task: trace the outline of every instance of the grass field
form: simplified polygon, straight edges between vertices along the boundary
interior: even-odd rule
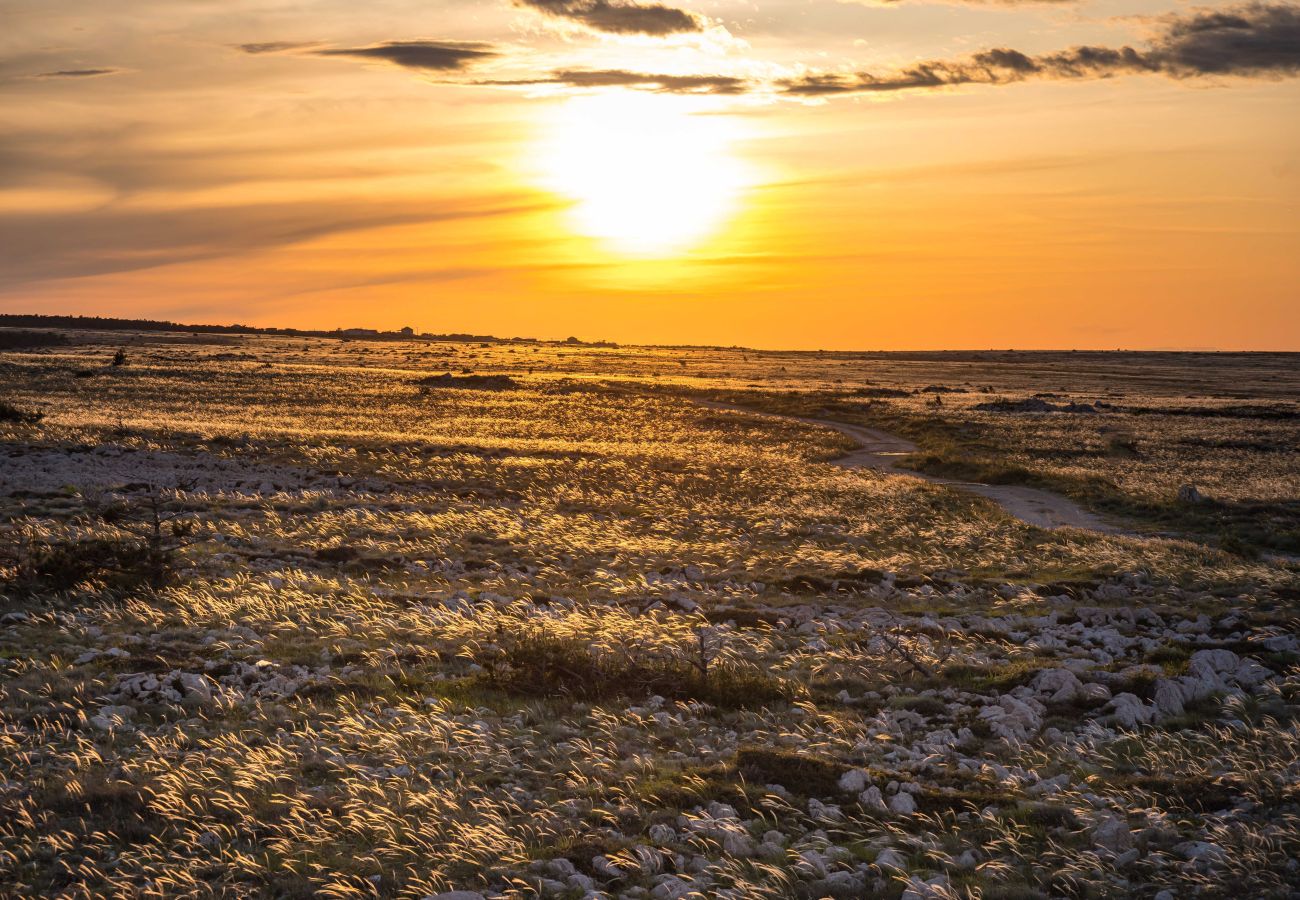
[[[0,350],[0,894],[20,896],[231,896],[424,897],[458,889],[491,896],[786,897],[1293,896],[1300,887],[1300,643],[1296,636],[1300,586],[1300,362],[1291,355],[1139,354],[828,354],[514,343],[442,344],[83,332],[60,344]],[[914,440],[917,471],[1049,487],[1110,518],[1120,533],[1034,529],[984,498],[920,480],[828,465],[850,442],[818,426],[701,406],[698,399],[879,427]]]

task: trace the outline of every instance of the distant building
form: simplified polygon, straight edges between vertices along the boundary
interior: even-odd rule
[[[415,333],[412,327],[408,326],[400,328],[400,334],[405,337],[412,337]]]

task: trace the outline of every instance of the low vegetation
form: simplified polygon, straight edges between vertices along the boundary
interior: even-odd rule
[[[1300,569],[1259,539],[1238,553],[1209,530],[1133,517],[1133,534],[1031,528],[980,497],[913,479],[827,465],[849,447],[842,435],[805,423],[706,407],[696,397],[898,429],[939,458],[1018,470],[1020,479],[1104,478],[1135,505],[1194,483],[1215,504],[1294,503],[1293,465],[1294,421],[1107,410],[1281,406],[1289,369],[1262,357],[1268,377],[1246,377],[1235,359],[1189,361],[1142,396],[1112,397],[1077,359],[850,356],[522,344],[348,343],[311,337],[231,336],[199,345],[133,336],[126,372],[110,373],[113,345],[76,333],[69,345],[5,356],[0,392],[44,420],[0,422],[0,894],[65,897],[175,895],[423,898],[458,889],[487,897],[820,897],[1294,896],[1300,855]],[[1045,393],[1051,406],[1090,403],[1098,412],[976,412],[975,404]]]

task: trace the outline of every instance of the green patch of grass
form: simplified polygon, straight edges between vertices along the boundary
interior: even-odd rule
[[[759,784],[779,784],[795,793],[815,797],[832,796],[840,793],[838,781],[851,767],[837,761],[817,755],[759,747],[742,747],[737,752],[736,769],[750,781]]]
[[[683,810],[717,801],[727,803],[741,810],[748,810],[751,806],[742,788],[739,770],[736,765],[719,764],[711,766],[693,766],[657,774],[637,784],[634,795],[642,802],[656,807]]]
[[[1002,810],[1002,817],[1010,821],[1045,829],[1062,827],[1072,829],[1081,828],[1081,823],[1073,811],[1063,805],[1044,802],[1020,802],[1010,808]]]
[[[1029,683],[1040,671],[1051,667],[1040,658],[1015,660],[1003,665],[977,665],[959,664],[947,666],[938,673],[938,679],[943,685],[966,691],[986,693],[991,692],[1003,693]]]
[[[1170,643],[1157,648],[1146,655],[1144,662],[1161,666],[1167,676],[1173,677],[1187,673],[1192,647],[1185,644]]]
[[[945,714],[948,706],[940,699],[932,696],[910,695],[905,694],[892,697],[888,702],[889,708],[907,710],[926,716],[939,716]]]

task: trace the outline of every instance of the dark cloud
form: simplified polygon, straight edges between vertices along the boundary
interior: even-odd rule
[[[627,70],[606,69],[602,70],[557,70],[544,77],[518,80],[476,82],[482,85],[515,86],[545,85],[550,84],[581,88],[604,87],[629,87],[665,93],[718,94],[739,94],[747,92],[751,87],[750,83],[738,77],[713,75],[680,75],[641,73]]]
[[[452,71],[461,69],[470,64],[494,57],[499,54],[489,45],[484,43],[414,40],[410,41],[392,41],[372,46],[360,47],[330,48],[312,51],[315,55],[380,60],[411,69],[433,71]]]
[[[1166,70],[1175,75],[1245,74],[1286,76],[1300,74],[1300,6],[1285,4],[1253,4],[1229,10],[1208,12],[1169,20],[1166,33],[1153,43],[1152,53],[1161,59]]]
[[[675,34],[701,31],[703,26],[698,18],[684,10],[660,4],[637,5],[628,3],[615,3],[608,0],[517,0],[518,5],[555,17],[577,22],[597,31],[619,34],[636,34],[660,37]]]
[[[41,73],[34,77],[40,78],[59,79],[66,78],[70,79],[100,77],[119,73],[121,70],[113,68],[88,68],[84,69],[68,69]]]
[[[238,49],[246,53],[255,55],[280,53],[308,48],[316,45],[310,42],[272,41],[274,42],[259,42],[239,44]]]
[[[1156,73],[1176,78],[1227,75],[1280,78],[1300,74],[1300,5],[1257,3],[1222,11],[1205,11],[1164,19],[1164,31],[1152,39],[1144,49],[1079,46],[1047,54],[1030,55],[1013,49],[996,48],[961,59],[927,61],[884,76],[862,71],[851,75],[814,73],[781,82],[778,87],[786,93],[807,96],[898,91],[968,84],[1005,84],[1031,79],[1092,79],[1132,73]]]

